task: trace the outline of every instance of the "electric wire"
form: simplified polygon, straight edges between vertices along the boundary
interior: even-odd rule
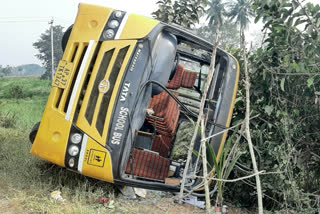
[[[194,192],[190,194],[194,196],[200,197],[203,198],[201,197],[205,197],[205,193],[197,193]],[[213,190],[209,192],[209,195],[212,196],[218,189],[217,185]],[[187,192],[191,192],[189,190],[185,190]]]
[[[51,17],[0,17],[0,23],[30,23],[43,22],[47,22],[51,19],[55,19],[55,21],[60,23],[69,24],[73,23],[74,22],[66,18],[56,17],[57,16],[53,16]]]
[[[22,17],[17,16],[15,17],[11,16],[13,17],[0,17],[0,19],[45,19],[49,17],[29,17],[31,16],[27,17],[20,16]]]
[[[28,23],[43,22],[49,22],[46,20],[15,20],[1,21],[0,19],[0,23],[26,23],[30,22]]]

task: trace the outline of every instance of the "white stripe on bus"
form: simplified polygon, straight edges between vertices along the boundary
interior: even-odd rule
[[[68,121],[70,121],[71,114],[73,109],[76,96],[77,92],[79,89],[81,80],[85,72],[85,70],[91,51],[92,51],[95,40],[90,40],[89,44],[83,59],[80,67],[78,75],[77,75],[73,90],[71,95],[65,118]]]
[[[86,150],[88,139],[88,135],[84,134],[81,147],[79,158],[78,166],[78,170],[81,174],[82,173],[84,160]]]
[[[122,21],[115,36],[115,40],[116,40],[120,39],[121,35],[126,24],[129,17],[129,13],[126,13],[123,19],[122,20]]]

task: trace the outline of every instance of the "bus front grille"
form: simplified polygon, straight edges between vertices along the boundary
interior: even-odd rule
[[[106,116],[110,100],[113,91],[111,87],[103,96],[102,98],[102,102],[101,102],[98,116],[98,120],[96,122],[96,127],[100,135],[102,135],[106,118]],[[111,72],[109,78],[110,87],[114,86],[119,74],[120,68],[121,70],[122,63],[127,53],[129,46],[126,47],[121,49],[120,50],[114,64]]]
[[[114,53],[114,49],[113,49],[106,52],[105,52],[98,71],[89,100],[85,116],[90,125],[92,125],[92,121],[93,119],[94,113],[99,95],[99,85],[100,83],[104,78],[108,69],[110,62],[111,59]]]
[[[131,57],[127,55],[130,45],[126,45],[118,48],[108,48],[108,50],[104,50],[105,46],[102,47],[97,55],[97,59],[90,61],[96,63],[92,67],[92,74],[90,74],[90,79],[84,84],[85,90],[82,90],[83,94],[83,98],[80,97],[78,106],[78,110],[76,111],[77,117],[77,121],[80,121],[79,125],[83,123],[87,123],[91,130],[97,133],[101,138],[104,133],[107,116],[109,109],[113,109],[110,103],[111,99],[118,90],[113,90],[120,85],[115,84],[120,81],[119,78],[120,78],[119,74],[122,68],[127,66],[123,63],[126,57]],[[101,92],[99,89],[101,82],[108,80],[109,88],[105,92]],[[86,122],[82,120],[85,119]]]

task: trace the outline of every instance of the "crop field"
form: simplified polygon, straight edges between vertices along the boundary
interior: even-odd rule
[[[159,201],[159,196],[149,197],[149,199],[139,200],[126,200],[115,192],[113,185],[83,176],[54,165],[45,161],[35,157],[30,154],[31,144],[29,141],[29,132],[35,123],[40,121],[50,92],[51,86],[49,81],[41,80],[34,78],[2,78],[0,81],[0,191],[0,213],[90,213],[182,213],[202,213],[203,211],[193,207],[174,204],[172,199],[162,197]],[[98,203],[100,197],[111,197],[115,202],[115,208],[111,210],[103,206]],[[60,191],[62,197],[67,201],[61,202],[50,199],[50,194],[54,191]]]

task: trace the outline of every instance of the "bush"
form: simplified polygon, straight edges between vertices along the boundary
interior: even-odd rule
[[[25,95],[21,86],[12,86],[14,87],[10,88],[9,93],[10,93],[10,97],[7,98],[24,98],[25,96]]]
[[[17,119],[17,115],[15,113],[5,112],[0,112],[0,127],[9,128],[14,128],[16,127]]]
[[[279,173],[260,176],[264,198],[263,204],[265,209],[273,210],[278,209],[289,209],[296,213],[318,213],[320,198],[319,192],[320,182],[319,158],[320,150],[320,120],[318,95],[320,90],[319,79],[319,51],[320,38],[316,28],[312,28],[312,23],[304,23],[309,22],[305,10],[316,20],[320,21],[319,13],[320,8],[309,4],[304,8],[296,10],[298,2],[294,0],[292,4],[280,4],[278,0],[270,1],[256,1],[257,12],[266,20],[265,26],[266,32],[264,45],[248,57],[249,62],[251,85],[250,93],[252,116],[259,115],[250,121],[251,136],[260,159],[259,169]],[[241,182],[228,184],[228,191],[229,199],[244,206],[252,206],[256,203],[255,180],[252,178]],[[244,118],[245,106],[243,85],[240,83],[234,116],[237,118]],[[300,17],[295,23],[303,23],[307,26],[311,26],[308,30],[302,31],[292,25],[293,17]],[[250,155],[246,153],[241,157],[240,162],[251,168]],[[240,169],[233,172],[235,177],[241,177],[249,174]],[[243,151],[247,151],[246,142],[242,140]],[[235,51],[234,55],[238,56],[241,65],[241,53]]]

